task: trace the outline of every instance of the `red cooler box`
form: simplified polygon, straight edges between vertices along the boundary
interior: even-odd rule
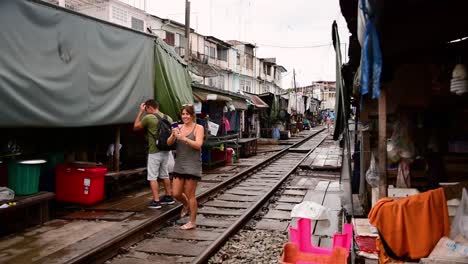
[[[103,167],[75,167],[67,165],[58,165],[56,168],[56,200],[59,201],[76,203],[86,205],[91,205],[104,199],[104,177],[107,172],[107,168]]]

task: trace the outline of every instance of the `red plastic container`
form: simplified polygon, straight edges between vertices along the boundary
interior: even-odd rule
[[[227,153],[227,164],[232,164],[232,160],[233,152],[235,150],[231,149],[227,148],[229,149],[226,149]]]
[[[92,205],[104,199],[104,177],[107,172],[107,168],[103,167],[93,167],[89,168],[83,167],[74,167],[66,165],[58,165],[56,168],[56,200],[59,201],[75,203],[85,205]]]
[[[218,149],[212,149],[211,152],[211,157],[212,161],[222,161],[222,160],[226,161],[226,155],[225,151],[222,151]]]

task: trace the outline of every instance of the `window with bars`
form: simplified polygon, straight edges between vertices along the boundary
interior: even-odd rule
[[[252,93],[252,81],[243,79],[241,79],[240,82],[240,86],[241,90],[249,93]]]
[[[132,23],[131,28],[136,30],[143,31],[144,31],[144,21],[140,19],[138,19],[134,17],[132,17]]]
[[[221,89],[224,89],[224,77],[225,76],[222,75],[218,76],[218,85],[217,87]]]
[[[114,6],[112,6],[112,17],[114,20],[123,24],[126,24],[128,19],[128,15],[127,11],[118,7]]]
[[[246,54],[246,59],[245,66],[248,70],[252,70],[253,68],[253,56],[249,54]]]
[[[166,38],[164,40],[167,44],[173,47],[174,45],[175,47],[175,37],[174,33],[166,31]]]
[[[205,55],[209,56],[211,58],[215,59],[216,57],[216,49],[213,47],[209,46],[205,46],[205,53],[206,53]]]
[[[217,47],[217,59],[219,60],[226,61],[227,63],[228,50],[223,48],[224,47],[218,46]]]

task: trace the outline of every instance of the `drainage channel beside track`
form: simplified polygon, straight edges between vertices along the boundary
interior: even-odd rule
[[[129,247],[120,248],[119,256],[109,261],[111,264],[128,263],[139,254],[151,254],[150,261],[154,263],[205,263],[218,249],[228,239],[244,226],[269,200],[308,155],[327,137],[328,133],[320,130],[303,140],[267,159],[206,191],[198,196],[199,204],[199,209],[197,217],[197,230],[180,230],[178,226],[181,219],[177,222],[177,215],[180,210],[180,206],[173,209],[176,214],[164,223],[160,222],[152,227],[156,232],[147,233],[140,242]],[[107,255],[102,251],[98,254],[93,256],[89,255],[86,261],[101,262],[104,256],[115,255],[117,248],[121,247],[120,243],[116,243],[113,249],[109,246]]]

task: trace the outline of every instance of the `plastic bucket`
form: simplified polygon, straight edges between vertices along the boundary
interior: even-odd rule
[[[15,191],[15,195],[28,195],[36,193],[39,191],[39,182],[41,171],[41,166],[47,162],[44,160],[24,160],[26,161],[13,162],[9,163],[8,170],[8,180],[9,188]]]
[[[234,163],[233,160],[233,156],[234,150],[232,148],[228,148],[226,149],[227,153],[227,164],[231,164]]]
[[[49,153],[47,156],[47,162],[44,167],[43,165],[42,167],[40,179],[40,190],[43,191],[55,192],[55,170],[56,166],[64,163],[64,153],[62,152],[52,152],[54,153]]]

